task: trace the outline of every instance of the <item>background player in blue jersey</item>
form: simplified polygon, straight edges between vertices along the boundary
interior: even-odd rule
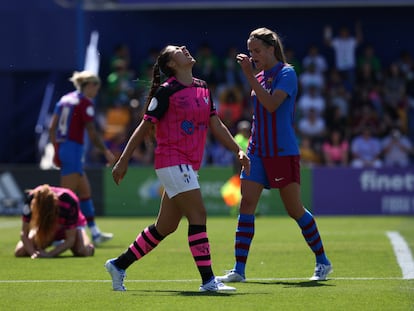
[[[297,77],[294,68],[286,62],[283,46],[278,35],[274,32],[266,28],[259,28],[251,32],[247,42],[250,57],[244,54],[238,54],[237,59],[251,88],[251,99],[253,106],[253,113],[251,137],[248,148],[248,155],[251,161],[251,167],[250,176],[241,172],[241,190],[242,196],[235,238],[235,256],[236,262],[233,269],[223,276],[216,278],[220,281],[227,282],[243,282],[245,278],[245,266],[254,234],[255,212],[263,188],[278,188],[282,201],[287,212],[298,224],[307,243],[316,256],[316,266],[311,280],[325,280],[327,276],[332,270],[332,265],[326,256],[320,235],[313,215],[304,207],[300,197],[300,157],[294,127],[295,102],[298,89]]]
[[[52,118],[50,128],[50,139],[55,147],[55,164],[60,167],[61,179],[60,183],[61,187],[69,188],[77,193],[79,197],[81,209],[87,220],[88,226],[91,231],[93,241],[95,245],[99,244],[112,238],[114,234],[101,232],[95,221],[95,209],[91,197],[91,188],[89,180],[83,167],[84,147],[84,136],[86,131],[91,141],[104,155],[109,164],[114,164],[115,158],[111,151],[105,146],[96,129],[94,122],[95,112],[92,100],[96,97],[100,87],[100,81],[99,77],[89,71],[74,72],[70,80],[74,85],[76,90],[63,96],[56,105]]]

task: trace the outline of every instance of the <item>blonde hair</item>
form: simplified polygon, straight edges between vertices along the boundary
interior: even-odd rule
[[[284,48],[281,40],[277,33],[265,27],[261,27],[263,28],[258,28],[254,30],[250,33],[249,38],[248,40],[257,39],[261,40],[265,45],[274,47],[274,54],[276,58],[284,63],[287,63],[286,58],[284,52]]]
[[[100,84],[101,82],[99,77],[93,73],[89,71],[80,71],[82,72],[75,71],[70,79],[69,79],[74,85],[77,90],[80,91],[89,83],[93,83]]]
[[[30,223],[30,229],[36,231],[36,234],[34,238],[35,245],[40,248],[46,248],[53,240],[57,226],[59,213],[58,198],[51,188],[48,184],[44,184],[30,191],[30,193],[33,197],[30,204],[32,215]]]

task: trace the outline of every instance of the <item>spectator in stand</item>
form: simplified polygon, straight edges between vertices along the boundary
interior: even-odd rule
[[[315,64],[311,63],[306,67],[304,67],[304,71],[299,75],[299,84],[302,94],[308,93],[310,88],[315,88],[317,93],[319,94],[323,94],[325,90],[325,81],[324,77],[322,73],[316,70],[316,68]]]
[[[366,93],[361,94],[365,96],[358,99],[359,101],[354,104],[350,118],[350,131],[352,136],[358,135],[358,133],[361,133],[363,129],[367,127],[371,128],[372,134],[377,135],[379,134],[381,121],[377,113],[374,109],[368,98],[368,94]]]
[[[339,129],[333,129],[329,134],[329,136],[324,142],[322,146],[322,152],[325,165],[332,167],[333,166],[347,166],[349,163],[349,144],[342,133]]]
[[[220,118],[233,134],[236,132],[236,123],[242,118],[243,112],[243,95],[241,90],[237,87],[225,87],[221,92],[219,96],[218,114]]]
[[[355,81],[355,72],[357,64],[356,55],[357,47],[362,43],[363,39],[361,24],[358,21],[355,26],[355,36],[352,36],[349,27],[343,26],[340,28],[338,36],[333,36],[333,31],[331,26],[326,26],[324,30],[324,36],[325,44],[334,49],[335,57],[335,66],[343,78],[348,90],[352,91]]]
[[[296,53],[294,49],[290,47],[286,47],[288,48],[285,48],[285,54],[286,60],[288,64],[292,65],[298,77],[302,72],[302,64],[300,60],[296,57]]]
[[[114,47],[113,54],[110,60],[110,70],[113,70],[117,61],[121,60],[127,64],[125,65],[129,68],[131,65],[130,50],[128,45],[124,43],[119,43],[121,44],[118,44]]]
[[[298,132],[301,137],[309,137],[312,141],[312,145],[316,151],[320,151],[320,146],[325,136],[326,132],[326,126],[324,118],[314,109],[312,107],[306,114],[306,115],[299,120],[298,125]]]
[[[310,86],[309,87],[308,92],[302,94],[299,98],[297,104],[298,111],[301,117],[302,116],[306,116],[311,109],[313,109],[318,115],[322,115],[324,113],[326,106],[326,102],[325,97],[318,93],[318,88],[312,85]]]
[[[307,136],[303,136],[300,140],[299,148],[300,154],[300,160],[301,166],[310,167],[312,167],[321,163],[321,161],[319,153],[315,151],[315,149],[312,143],[312,139],[311,138]]]
[[[372,129],[369,127],[365,127],[360,134],[353,138],[351,142],[351,149],[352,159],[351,166],[355,168],[378,168],[382,167],[381,154],[382,150],[380,141],[377,137],[373,135]]]
[[[369,92],[377,87],[381,81],[379,78],[379,76],[374,70],[371,64],[369,63],[362,63],[358,68],[356,75],[356,78],[355,93],[360,93],[364,91],[368,91]]]
[[[151,87],[152,69],[154,63],[155,63],[159,53],[160,49],[156,47],[152,47],[148,49],[147,56],[146,56],[139,66],[139,80],[144,80],[148,82],[147,87]]]
[[[113,63],[113,71],[108,75],[107,80],[107,93],[110,107],[128,107],[132,98],[134,97],[135,93],[135,87],[133,73],[128,67],[128,63],[122,59],[116,59]]]
[[[346,92],[351,95],[351,93],[346,87],[346,85],[339,71],[335,68],[330,68],[328,74],[327,72],[326,87],[326,93],[328,96],[333,92],[334,92],[339,88],[345,88]]]
[[[379,137],[383,137],[387,136],[391,133],[394,128],[398,128],[400,129],[404,128],[404,127],[400,119],[398,111],[389,106],[385,106],[387,107],[384,107],[384,112],[381,118],[381,121],[379,125],[377,130],[378,134]]]
[[[342,113],[341,108],[338,106],[333,104],[329,104],[327,108],[324,115],[324,119],[326,124],[327,132],[330,132],[334,130],[339,130],[347,136],[350,134],[349,126],[348,121],[348,117]]]
[[[334,111],[335,118],[338,117],[342,118],[347,119],[349,115],[349,109],[351,97],[350,93],[346,91],[345,87],[339,87],[332,89],[330,93],[327,96],[328,104],[325,110],[328,116],[328,110]],[[332,121],[327,119],[328,124]],[[338,116],[335,115],[338,114]]]
[[[384,78],[383,85],[383,92],[384,100],[385,104],[390,106],[394,108],[400,107],[405,98],[406,92],[406,81],[404,75],[401,71],[397,63],[394,62],[390,64],[386,71]]]
[[[242,88],[244,92],[248,90],[248,86],[245,78],[241,70],[236,61],[236,56],[239,52],[237,48],[232,46],[228,48],[227,53],[224,60],[224,64],[225,80],[224,82],[227,87],[235,87]]]
[[[375,111],[377,113],[378,117],[382,117],[383,113],[383,100],[381,94],[381,81],[378,77],[369,63],[364,63],[358,68],[356,80],[356,84],[354,90],[354,99],[359,102],[358,104],[360,107],[361,103],[368,103]]]
[[[357,69],[360,70],[367,65],[369,65],[370,70],[372,73],[374,79],[379,80],[381,79],[382,75],[382,64],[380,58],[375,54],[375,50],[373,46],[374,45],[368,44],[364,47],[362,54],[358,56],[357,63]]]
[[[327,72],[328,66],[327,60],[326,60],[325,56],[320,53],[319,50],[318,46],[315,44],[311,44],[308,50],[307,55],[303,58],[302,63],[303,68],[307,68],[312,64],[314,65],[315,69],[315,71],[323,75]]]
[[[396,63],[399,68],[401,73],[402,73],[406,80],[410,80],[414,79],[414,61],[412,56],[410,52],[406,50],[402,50],[400,54],[399,58],[396,62]]]
[[[413,153],[413,145],[407,136],[403,135],[398,128],[394,128],[389,135],[385,137],[382,141],[382,148],[384,159],[384,165],[388,167],[408,167],[410,164],[410,157]]]
[[[216,85],[221,81],[220,74],[220,64],[219,60],[208,43],[203,43],[198,49],[196,59],[197,57],[197,62],[194,67],[195,75],[197,76],[211,85],[213,84]]]

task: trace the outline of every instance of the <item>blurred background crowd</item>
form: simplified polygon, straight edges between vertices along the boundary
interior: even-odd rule
[[[152,67],[160,48],[168,44],[186,45],[197,60],[194,75],[208,82],[220,116],[234,135],[248,132],[251,119],[250,92],[235,60],[235,55],[240,52],[246,53],[246,37],[252,29],[262,26],[270,28],[279,33],[285,46],[286,56],[297,72],[299,90],[296,109],[295,122],[303,166],[388,167],[406,167],[414,165],[414,42],[410,38],[413,27],[414,1],[409,0],[387,1],[368,0],[364,2],[339,0],[319,1],[319,7],[312,1],[291,1],[287,8],[282,0],[262,1],[259,8],[246,1],[226,1],[233,7],[223,7],[223,1],[191,1],[198,7],[191,7],[181,1],[159,0],[146,1],[128,0],[111,1],[103,0],[51,0],[39,2],[20,0],[15,2],[0,2],[0,19],[4,25],[2,35],[4,44],[0,50],[0,88],[1,98],[0,131],[5,134],[0,141],[0,163],[38,165],[45,151],[48,119],[57,100],[72,87],[68,80],[74,70],[82,70],[89,37],[93,31],[99,33],[98,49],[100,54],[99,75],[102,81],[102,87],[95,101],[97,112],[97,124],[107,144],[116,155],[120,153],[131,133],[140,120],[151,78]],[[227,166],[234,164],[232,156],[210,137],[204,159],[205,165]],[[132,161],[134,165],[152,165],[154,144],[149,138],[135,153]],[[86,158],[88,166],[102,166],[104,161],[94,149],[90,148]]]
[[[295,118],[298,142],[301,152],[302,164],[306,166],[322,165],[327,166],[378,167],[407,167],[414,164],[413,134],[414,122],[414,58],[409,51],[402,50],[397,58],[387,63],[378,56],[374,46],[364,41],[363,29],[360,23],[356,23],[354,30],[343,26],[334,34],[331,26],[326,26],[321,35],[326,46],[333,49],[334,57],[332,62],[320,51],[322,47],[315,43],[309,45],[305,54],[301,57],[297,56],[294,49],[286,47],[287,60],[296,70],[299,88]],[[120,154],[141,116],[152,74],[152,67],[159,51],[155,48],[150,49],[147,56],[136,69],[131,66],[131,53],[127,44],[119,44],[114,49],[108,65],[109,71],[103,79],[103,85],[99,101],[99,124],[108,145],[115,154]],[[203,43],[192,53],[197,61],[194,70],[195,76],[208,81],[220,116],[234,135],[245,132],[251,119],[250,91],[244,80],[235,58],[236,54],[240,52],[237,47],[230,47],[224,57],[220,57],[208,43]],[[205,165],[227,166],[232,164],[234,159],[232,154],[211,138],[205,152]],[[154,145],[149,138],[135,153],[133,163],[137,165],[151,165]],[[98,154],[92,151],[90,161],[99,162]]]

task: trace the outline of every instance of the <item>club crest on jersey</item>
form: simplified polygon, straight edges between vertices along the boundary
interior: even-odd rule
[[[210,97],[206,96],[204,97],[203,97],[205,104],[208,105],[209,103],[209,98]]]
[[[265,88],[268,93],[271,93],[271,87],[273,82],[273,78],[271,77],[270,77],[266,80],[265,84]]]

